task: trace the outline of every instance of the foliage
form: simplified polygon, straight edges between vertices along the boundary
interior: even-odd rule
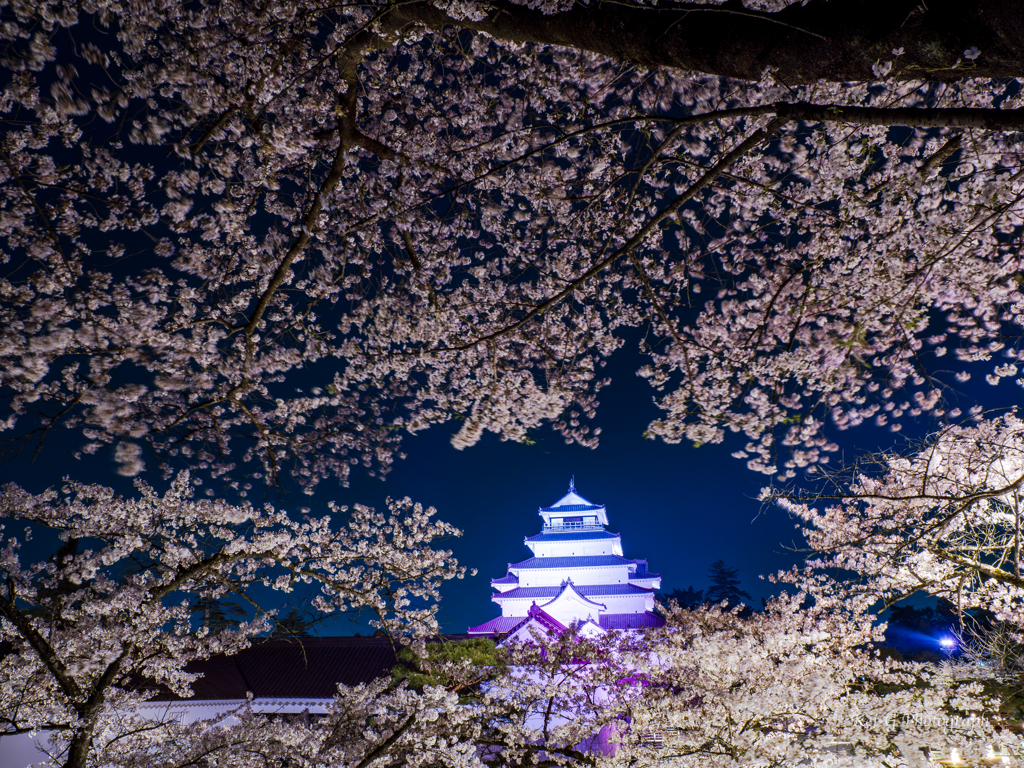
[[[881,639],[869,616],[852,614],[840,603],[809,605],[801,593],[769,601],[764,611],[745,616],[718,607],[674,612],[656,644],[658,656],[665,666],[659,670],[666,685],[653,685],[630,713],[635,727],[659,734],[662,747],[648,751],[651,759],[671,760],[674,765],[776,765],[813,759],[827,763],[836,745],[848,745],[867,766],[901,763],[918,766],[929,764],[920,748],[927,745],[939,750],[959,747],[967,760],[981,757],[995,733],[995,702],[987,701],[978,682],[958,680],[937,667],[883,660],[869,650],[871,641]]]
[[[0,721],[5,733],[46,732],[58,763],[75,768],[91,765],[170,768],[214,759],[219,766],[251,765],[254,759],[299,766],[458,765],[645,766],[671,758],[678,765],[737,767],[785,761],[848,740],[871,758],[911,760],[925,739],[976,754],[992,740],[995,706],[976,682],[955,680],[932,668],[882,661],[864,648],[879,636],[870,616],[853,614],[843,601],[807,603],[803,594],[778,599],[750,617],[716,607],[672,611],[665,629],[582,638],[574,630],[497,650],[488,639],[427,643],[439,581],[462,574],[447,552],[431,549],[436,538],[455,533],[409,501],[393,503],[390,518],[358,508],[347,527],[337,531],[327,518],[293,519],[277,510],[191,498],[189,478],[183,474],[163,497],[139,483],[139,499],[118,498],[107,488],[70,483],[62,491],[33,496],[8,485],[0,499],[5,516],[79,540],[79,547],[33,564],[21,560],[25,544],[7,529],[2,563],[7,586],[0,596],[0,639],[9,650],[0,662]],[[196,596],[214,597],[229,591],[255,600],[262,589],[290,590],[297,580],[319,583],[321,611],[369,606],[389,631],[419,633],[419,646],[401,651],[402,670],[367,685],[340,688],[324,717],[267,718],[245,702],[229,716],[191,723],[171,717],[149,717],[139,708],[152,691],[141,679],[187,696],[193,677],[184,671],[186,661],[238,650],[272,625],[266,613],[235,627],[193,629],[191,606]]]
[[[309,636],[309,630],[319,617],[309,617],[293,605],[283,617],[275,618],[272,636],[279,637],[302,637]]]
[[[197,615],[200,621],[200,625],[206,628],[209,632],[217,633],[230,628],[236,628],[246,616],[246,612],[242,605],[237,602],[224,598],[219,598],[208,596],[200,596],[193,603],[190,608],[193,615]]]
[[[742,603],[742,598],[751,599],[750,594],[739,588],[741,582],[737,575],[738,569],[729,568],[725,564],[721,559],[711,565],[708,570],[708,578],[711,584],[707,591],[706,600],[713,605],[725,601],[734,608]]]
[[[960,660],[970,667],[963,673],[979,681],[985,694],[998,700],[999,719],[1017,728],[1024,717],[1019,657],[1021,633],[1024,629],[1021,537],[1020,485],[1024,480],[1024,425],[1013,412],[998,418],[977,419],[973,425],[957,425],[940,430],[904,455],[894,452],[864,459],[847,472],[828,475],[823,506],[777,491],[766,491],[805,523],[804,535],[817,556],[805,568],[782,575],[784,580],[801,585],[820,600],[844,600],[864,611],[880,605],[893,605],[891,623],[928,628],[957,626]],[[894,603],[916,592],[939,597],[939,610],[916,609]]]
[[[568,18],[623,18],[614,3],[571,9],[557,2],[336,3],[14,0],[2,9],[0,107],[0,428],[13,451],[72,430],[80,455],[104,454],[128,477],[159,466],[172,488],[162,496],[141,484],[137,500],[79,482],[35,496],[9,485],[0,497],[5,536],[0,556],[0,726],[8,733],[51,731],[67,766],[297,765],[426,766],[654,764],[742,766],[790,764],[841,739],[872,760],[924,762],[916,746],[933,738],[976,755],[994,735],[982,684],[870,656],[872,606],[920,590],[1024,624],[1020,547],[1021,424],[1014,415],[945,427],[911,457],[891,455],[839,486],[841,499],[823,511],[789,500],[819,558],[787,577],[803,590],[748,617],[713,607],[674,611],[664,632],[589,640],[570,634],[514,648],[508,666],[478,664],[491,652],[473,645],[408,667],[414,677],[340,690],[327,718],[306,723],[271,721],[244,707],[224,723],[145,722],[136,712],[146,693],[126,684],[140,677],[187,695],[186,661],[240,648],[271,625],[256,592],[315,584],[318,611],[370,608],[390,634],[432,635],[438,584],[463,573],[434,540],[456,533],[409,500],[391,503],[388,516],[355,507],[347,523],[192,496],[292,479],[308,491],[359,466],[386,473],[405,434],[457,420],[456,448],[472,446],[487,432],[527,443],[532,429],[551,424],[567,441],[594,446],[602,367],[628,332],[643,329],[640,369],[663,412],[646,434],[672,442],[714,443],[738,433],[748,468],[787,480],[837,451],[833,433],[869,421],[896,431],[918,415],[955,421],[963,415],[944,393],[985,367],[991,385],[1018,376],[1024,200],[1019,137],[1024,94],[1005,60],[1020,61],[1011,33],[994,28],[991,55],[967,41],[968,71],[914,10],[839,69],[801,10],[764,0],[754,15],[729,8],[627,9],[630,20],[669,11],[686,24],[587,26],[567,30],[575,46],[549,44]],[[719,45],[727,59],[758,67],[752,80],[656,66],[660,40],[722,17],[751,46],[777,26],[781,60],[797,34],[811,68]],[[191,606],[234,593],[257,617],[193,629]],[[33,529],[59,534],[66,546],[49,561],[22,557]],[[982,4],[995,20],[1017,18],[996,0]],[[722,563],[718,588],[743,596]],[[709,47],[705,41],[679,55],[698,64]],[[458,691],[473,688],[473,706],[460,705]],[[668,753],[651,735],[671,730]]]
[[[982,419],[971,425],[951,426],[936,433],[923,446],[906,456],[894,452],[861,462],[846,479],[837,475],[829,479],[830,494],[836,501],[819,511],[813,504],[777,496],[782,505],[804,522],[808,545],[820,555],[808,564],[819,572],[835,568],[853,575],[842,587],[867,610],[878,599],[890,604],[919,591],[948,600],[960,612],[978,608],[1013,626],[1024,626],[1024,580],[1021,576],[1021,504],[1019,488],[1024,479],[1024,424],[1012,413],[996,419]],[[793,573],[789,578],[815,590],[816,575]],[[834,588],[827,580],[820,583],[826,591]]]
[[[959,637],[963,657],[971,662],[989,668],[993,676],[1000,678],[1021,678],[1024,682],[1024,639],[1021,635],[1021,627],[1003,622],[993,622],[971,621],[962,630]]]
[[[426,644],[426,656],[420,656],[412,648],[401,648],[397,654],[398,664],[392,669],[391,677],[394,684],[403,681],[413,690],[420,692],[427,686],[437,686],[460,693],[460,701],[466,701],[469,692],[479,688],[481,684],[500,676],[507,665],[504,654],[497,649],[493,640],[489,638],[472,638],[464,640],[448,640],[442,636]]]
[[[668,606],[669,601],[675,601],[680,607],[685,609],[694,608],[704,604],[703,595],[703,590],[695,590],[691,585],[685,589],[675,589],[671,592],[659,593],[656,599],[663,609]]]
[[[909,605],[894,605],[889,611],[888,623],[890,627],[895,625],[923,632],[937,633],[943,631],[949,632],[960,625],[960,619],[954,606],[945,600],[939,600],[935,606],[925,607],[916,607]]]
[[[1004,722],[1016,725],[1024,722],[1024,647],[1020,627],[1002,622],[980,621],[968,621],[959,634],[960,658],[972,665],[984,683],[986,693],[999,700],[999,713]]]

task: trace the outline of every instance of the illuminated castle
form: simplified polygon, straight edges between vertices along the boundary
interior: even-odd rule
[[[660,586],[660,575],[648,571],[646,560],[624,558],[620,535],[606,530],[608,520],[605,506],[591,503],[576,492],[574,483],[570,483],[569,492],[553,505],[538,510],[544,524],[539,534],[524,539],[534,556],[519,563],[509,564],[507,574],[491,582],[497,592],[491,599],[501,606],[502,615],[468,630],[470,634],[518,636],[532,625],[547,631],[559,633],[574,623],[585,634],[603,633],[609,629],[634,629],[663,626],[663,618],[653,613],[654,593]]]

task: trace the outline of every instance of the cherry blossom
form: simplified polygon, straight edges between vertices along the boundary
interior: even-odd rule
[[[0,514],[5,520],[0,558],[0,641],[9,649],[0,660],[0,734],[53,731],[66,751],[61,761],[69,767],[89,764],[90,745],[111,729],[158,685],[188,697],[193,676],[184,671],[187,661],[240,650],[269,628],[274,610],[262,607],[267,589],[287,593],[304,586],[316,590],[315,606],[324,613],[363,609],[377,616],[376,626],[407,643],[437,631],[435,616],[440,583],[464,575],[448,551],[430,547],[436,539],[459,534],[454,528],[431,520],[433,513],[408,500],[392,502],[386,515],[360,506],[348,511],[346,524],[324,517],[289,515],[273,508],[192,499],[190,477],[182,472],[163,496],[139,482],[139,498],[121,498],[105,487],[68,482],[63,489],[33,496],[10,484],[0,495]],[[241,595],[252,609],[250,619],[234,629],[193,628],[190,596],[218,598],[228,594]],[[26,527],[41,536],[58,534],[64,546],[50,559],[34,562],[25,559],[26,539],[17,533]]]
[[[602,367],[629,334],[644,329],[641,367],[664,414],[647,429],[650,437],[703,444],[742,435],[741,457],[752,470],[789,477],[835,452],[834,432],[870,421],[898,430],[908,417],[946,415],[945,388],[982,362],[996,380],[1013,379],[1018,351],[1021,198],[1018,85],[982,76],[1004,71],[1002,42],[974,62],[977,79],[957,79],[911,44],[926,32],[915,19],[889,36],[866,64],[849,64],[853,83],[761,68],[755,80],[645,64],[615,58],[607,37],[575,48],[552,46],[543,33],[583,14],[643,14],[635,9],[489,4],[265,4],[79,3],[14,3],[5,19],[0,225],[5,271],[0,277],[0,426],[8,448],[34,451],[57,431],[73,430],[79,453],[108,455],[124,475],[186,466],[245,495],[253,484],[291,479],[310,491],[328,476],[344,481],[354,465],[382,474],[401,453],[401,437],[435,424],[460,421],[453,443],[468,448],[488,432],[519,442],[549,424],[569,441],[594,446]],[[769,25],[814,47],[825,35],[798,24],[800,7],[765,3],[744,11],[695,5],[693,24]],[[931,358],[942,350],[961,370],[938,374]],[[520,19],[532,38],[503,27],[502,17]],[[926,66],[936,81],[913,80]]]
[[[849,611],[842,603],[821,600],[811,606],[804,592],[778,598],[759,612],[745,618],[719,608],[673,612],[655,647],[663,686],[653,686],[631,711],[634,727],[660,733],[662,743],[635,746],[652,761],[669,759],[681,766],[777,765],[807,761],[813,765],[847,764],[852,757],[865,765],[903,764],[922,767],[958,748],[961,758],[975,760],[986,755],[992,742],[1004,739],[1003,748],[1013,748],[1017,737],[1000,734],[993,701],[984,696],[980,685],[951,669],[884,660],[871,650],[870,641],[879,639],[881,626],[873,626],[871,616]]]
[[[802,521],[808,544],[817,555],[807,563],[810,570],[836,569],[853,574],[851,579],[833,588],[854,595],[866,605],[878,600],[888,605],[917,591],[946,598],[962,611],[984,609],[1015,628],[1024,627],[1024,580],[1021,576],[1021,485],[1024,481],[1024,423],[1013,412],[998,418],[984,418],[973,424],[952,426],[933,435],[920,449],[909,455],[892,453],[861,462],[847,477],[831,477],[825,497],[817,504],[785,498],[776,491],[765,491]],[[791,580],[806,581],[809,572],[789,574]]]

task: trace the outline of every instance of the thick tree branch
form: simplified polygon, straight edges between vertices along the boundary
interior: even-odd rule
[[[21,636],[28,642],[60,688],[76,708],[82,704],[85,698],[83,691],[66,666],[43,636],[33,625],[30,619],[16,605],[14,581],[8,578],[8,598],[0,597],[0,614],[15,626]]]
[[[974,559],[961,556],[937,547],[928,547],[927,551],[938,558],[973,571],[1004,584],[1024,589],[1024,579],[1016,576],[1012,573]]]
[[[893,78],[954,82],[966,77],[1018,77],[1024,75],[1024,5],[1017,0],[927,0],[847,0],[841,3],[797,3],[776,14],[753,13],[736,0],[718,6],[665,4],[659,7],[601,3],[577,4],[569,11],[549,16],[508,0],[491,0],[492,11],[482,20],[454,19],[427,2],[395,6],[388,19],[388,26],[422,25],[436,30],[448,25],[479,31],[501,40],[571,47],[649,66],[667,66],[757,82],[766,67],[775,68],[780,79],[791,86],[819,81],[874,81],[872,68],[876,61],[894,61]],[[982,50],[976,61],[953,68],[972,45]],[[892,51],[901,47],[905,52],[897,60]]]
[[[802,102],[774,104],[773,112],[782,119],[810,122],[842,122],[860,125],[893,126],[904,126],[920,128],[973,128],[985,130],[1021,130],[1024,126],[1024,109],[940,108],[892,107],[863,107],[848,105],[813,104]]]
[[[338,73],[347,86],[346,92],[340,96],[337,106],[337,121],[338,144],[329,171],[310,201],[301,225],[301,232],[284,255],[244,326],[233,329],[244,331],[251,359],[253,353],[251,339],[272,299],[289,274],[293,262],[303,253],[318,225],[318,220],[327,200],[340,181],[346,164],[346,154],[357,145],[388,159],[394,156],[393,151],[358,131],[356,115],[358,107],[358,70],[363,51],[381,45],[382,41],[375,33],[365,30],[350,41],[346,51],[338,59]]]

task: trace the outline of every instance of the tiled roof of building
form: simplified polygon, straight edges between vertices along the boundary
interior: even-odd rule
[[[596,505],[583,497],[576,493],[574,485],[570,485],[570,491],[558,501],[548,507],[539,508],[541,512],[586,511],[596,511],[604,509],[604,505]]]
[[[596,511],[604,508],[601,506],[590,504],[563,504],[545,508],[541,508],[540,511],[547,512],[573,512]]]
[[[500,616],[481,625],[469,628],[468,632],[473,635],[480,634],[505,634],[516,627],[524,621],[524,617]]]
[[[557,541],[606,539],[611,538],[619,538],[619,534],[609,532],[605,530],[589,531],[585,532],[581,531],[573,532],[572,531],[553,533],[554,532],[544,532],[530,537],[526,537],[526,541],[536,542]]]
[[[503,577],[491,580],[492,585],[497,584],[516,584],[520,582],[518,578],[515,574],[509,573]]]
[[[524,569],[547,568],[558,569],[629,565],[635,561],[616,555],[593,555],[589,556],[543,557],[534,557],[515,564],[510,564],[509,569]]]
[[[585,603],[597,608],[602,611],[607,611],[608,605],[592,600],[588,597],[583,595],[582,590],[579,590],[575,584],[570,579],[563,583],[557,596],[553,599],[547,602],[543,603],[544,608],[561,602],[562,595],[568,592],[574,593],[578,599],[583,600]],[[571,600],[571,597],[566,599]]]
[[[665,621],[662,617],[648,611],[643,613],[623,614],[603,614],[598,617],[599,625],[605,629],[657,628],[664,625]]]
[[[637,565],[637,569],[631,578],[637,579],[656,578],[660,577],[660,573],[653,573],[648,570],[647,561],[639,559],[634,561]]]
[[[509,631],[511,633],[516,631],[523,625],[532,620],[536,620],[540,625],[553,632],[560,635],[569,629],[560,622],[555,619],[535,604],[533,604],[529,610],[527,616],[522,618],[520,622]]]
[[[623,629],[656,628],[663,626],[666,622],[662,617],[649,611],[642,613],[612,614],[603,614],[598,617],[598,624],[604,629]],[[501,616],[476,627],[469,628],[470,634],[507,634],[513,631],[531,617],[507,617]]]
[[[339,683],[349,686],[365,683],[388,674],[397,661],[391,643],[387,637],[330,637],[269,640],[259,643],[232,656],[218,656],[207,660],[188,663],[186,671],[204,675],[193,683],[194,700],[226,700],[245,699],[249,691],[257,698],[334,698]],[[154,696],[155,700],[180,700],[178,696],[166,691]]]
[[[580,594],[586,597],[595,597],[652,593],[653,590],[639,587],[629,584],[593,585],[574,585],[573,588]],[[562,586],[548,586],[546,587],[518,587],[493,596],[493,600],[524,598],[540,598],[544,597],[555,598],[562,590]]]

